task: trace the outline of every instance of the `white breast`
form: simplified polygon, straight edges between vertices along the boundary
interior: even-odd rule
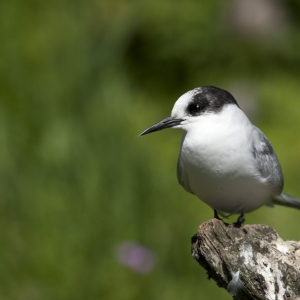
[[[252,125],[244,113],[236,105],[228,105],[223,108],[222,113],[216,114],[208,113],[192,120],[187,127],[187,131],[184,135],[179,159],[181,183],[187,190],[191,191],[214,209],[232,214],[235,213],[246,213],[254,210],[267,203],[270,199],[272,193],[272,189],[261,176],[255,166],[254,157],[252,153]]]

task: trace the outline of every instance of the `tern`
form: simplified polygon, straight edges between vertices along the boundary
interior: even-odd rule
[[[260,129],[253,125],[241,109],[233,96],[225,90],[212,86],[202,86],[189,91],[181,96],[175,103],[170,116],[155,124],[142,132],[140,136],[168,128],[178,128],[184,131],[181,143],[180,152],[177,165],[177,177],[180,184],[186,191],[195,195],[213,209],[215,218],[219,218],[219,214],[225,216],[239,214],[238,221],[234,223],[237,228],[245,221],[244,215],[257,209],[264,205],[270,205],[277,204],[300,209],[300,200],[282,192],[284,183],[283,173],[278,159],[268,139]]]

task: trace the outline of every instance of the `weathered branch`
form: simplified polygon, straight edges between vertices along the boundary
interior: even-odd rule
[[[275,230],[265,225],[246,225],[240,228],[236,228],[231,225],[224,224],[221,220],[213,219],[202,224],[197,233],[192,239],[192,255],[207,271],[209,278],[213,278],[219,286],[227,289],[234,299],[290,299],[288,300],[300,299],[300,242],[290,241],[284,242],[279,236]]]

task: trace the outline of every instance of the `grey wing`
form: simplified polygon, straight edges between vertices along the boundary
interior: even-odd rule
[[[184,167],[181,158],[181,150],[182,146],[185,136],[185,134],[184,134],[181,141],[180,153],[178,158],[177,165],[177,178],[179,183],[186,191],[191,193],[194,194],[191,189],[189,185],[188,178],[188,176],[184,169]]]
[[[253,139],[252,152],[257,164],[257,166],[261,174],[267,181],[270,185],[274,186],[276,194],[280,194],[283,188],[283,184],[284,182],[282,170],[280,164],[272,146],[262,131],[253,125],[254,129],[253,134]]]

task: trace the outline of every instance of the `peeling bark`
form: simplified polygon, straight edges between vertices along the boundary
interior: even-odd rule
[[[198,262],[202,266],[207,270],[208,276],[216,281],[219,286],[227,289],[234,299],[270,299],[274,300],[289,299],[289,300],[300,299],[300,242],[290,241],[283,241],[274,229],[264,225],[246,225],[240,228],[225,224],[221,220],[213,219],[202,224],[199,228],[197,234],[192,237],[192,255]]]

